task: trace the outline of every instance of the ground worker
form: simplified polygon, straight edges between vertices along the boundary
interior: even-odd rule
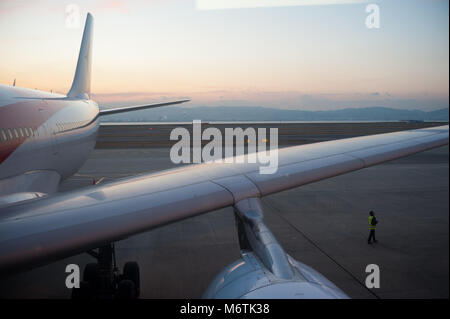
[[[368,218],[369,225],[369,229],[370,231],[368,239],[368,244],[372,244],[371,240],[373,239],[373,243],[377,243],[377,239],[376,241],[375,236],[376,225],[378,222],[376,219],[376,218],[373,211],[370,211],[369,214],[369,220]]]

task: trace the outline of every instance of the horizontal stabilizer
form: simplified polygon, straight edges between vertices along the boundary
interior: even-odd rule
[[[154,108],[159,107],[182,103],[190,101],[189,99],[183,99],[185,100],[181,100],[166,102],[152,104],[133,106],[122,107],[109,109],[102,110],[101,109],[99,114],[100,116],[132,111],[150,108]]]

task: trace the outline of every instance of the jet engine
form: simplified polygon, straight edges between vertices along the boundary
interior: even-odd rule
[[[232,299],[239,298],[264,299],[268,298],[273,299],[280,298],[293,299],[345,299],[349,297],[342,291],[322,275],[307,265],[297,261],[287,254],[270,231],[263,222],[263,212],[259,198],[250,198],[238,202],[234,207],[240,247],[242,258],[229,265],[218,274],[204,293],[203,298],[215,298]]]

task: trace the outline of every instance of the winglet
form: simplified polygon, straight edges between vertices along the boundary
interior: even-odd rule
[[[90,91],[91,67],[92,44],[93,30],[93,19],[92,15],[88,12],[86,19],[84,31],[82,40],[75,74],[73,82],[71,87],[68,93],[66,97],[73,98],[89,99]]]

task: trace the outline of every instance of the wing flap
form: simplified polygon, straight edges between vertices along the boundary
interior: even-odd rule
[[[263,175],[258,172],[254,172],[246,176],[257,186],[263,196],[300,186],[327,178],[364,168],[364,164],[359,159],[346,155],[340,154],[323,158],[318,158],[298,163],[289,164],[278,168],[278,171],[274,174]]]

